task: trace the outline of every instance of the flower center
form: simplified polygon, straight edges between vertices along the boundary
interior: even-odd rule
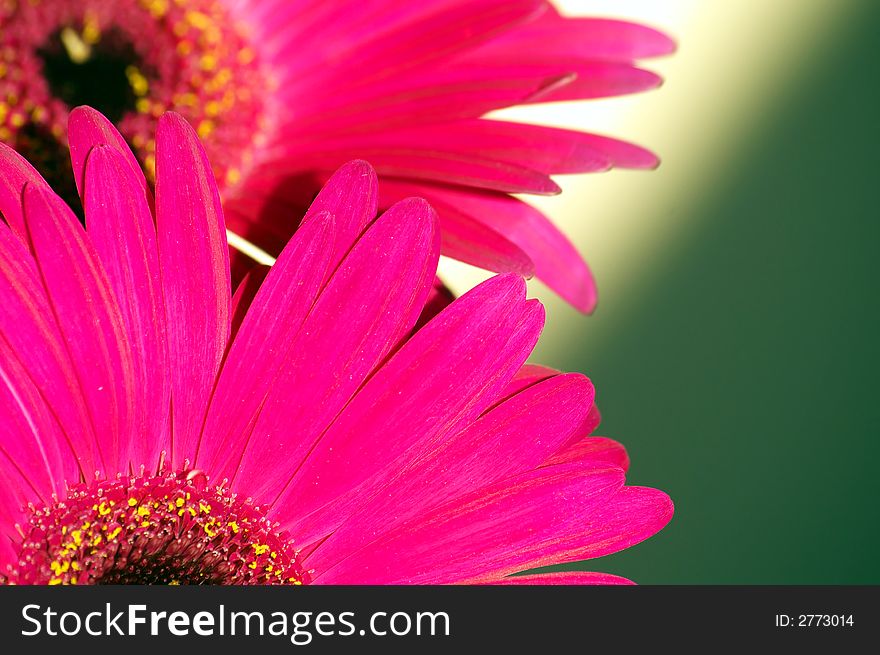
[[[292,546],[265,517],[263,510],[217,486],[209,486],[203,474],[195,473],[150,477],[132,477],[70,487],[67,499],[42,508],[32,507],[28,525],[24,527],[17,565],[0,574],[0,581],[12,584],[303,584],[309,581]]]
[[[0,140],[12,145],[37,166],[52,185],[69,199],[73,188],[67,153],[66,121],[70,109],[81,104],[91,105],[116,123],[150,176],[155,168],[155,122],[167,110],[179,111],[196,128],[206,147],[221,186],[236,184],[249,160],[263,116],[262,90],[266,88],[266,82],[243,29],[218,0],[83,0],[0,0]]]

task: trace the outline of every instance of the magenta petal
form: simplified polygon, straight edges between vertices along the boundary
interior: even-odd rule
[[[511,576],[496,580],[490,583],[494,585],[634,585],[632,581],[622,577],[609,574],[594,572],[557,572],[549,573]]]
[[[355,148],[349,147],[335,152],[324,147],[310,153],[300,153],[290,163],[297,168],[305,164],[320,170],[334,167],[340,162],[355,156],[367,158],[377,172],[384,177],[431,181],[435,183],[464,186],[510,193],[525,193],[541,195],[555,195],[561,191],[558,185],[544,173],[529,167],[528,163],[509,163],[477,153],[459,152],[423,147],[396,147],[384,144],[376,147],[364,146]],[[286,162],[272,161],[266,165],[272,171],[283,170]]]
[[[108,145],[121,155],[133,178],[152,201],[143,171],[128,145],[111,122],[99,112],[87,106],[73,108],[68,119],[68,136],[70,152],[76,186],[82,198],[84,191],[84,185],[86,173],[86,162],[92,149],[99,145]]]
[[[235,481],[242,490],[255,497],[273,499],[281,492],[323,431],[327,428],[364,381],[410,331],[418,318],[434,279],[439,253],[435,213],[422,199],[409,199],[396,204],[379,217],[356,244],[327,285],[299,334],[290,345],[291,356],[268,395]],[[292,504],[298,509],[304,505],[301,499]],[[270,462],[272,475],[265,474]]]
[[[0,468],[4,468],[8,474],[8,483],[25,492],[27,502],[51,502],[53,494],[59,495],[65,493],[65,480],[76,479],[79,474],[75,459],[57,422],[26,371],[4,339],[0,339],[0,452]],[[0,496],[13,492],[7,489],[0,491]],[[11,509],[21,507],[25,503],[16,503]]]
[[[356,160],[343,165],[330,177],[309,207],[303,222],[323,212],[328,213],[334,220],[336,237],[325,278],[329,277],[348,253],[369,222],[376,216],[378,206],[376,173],[367,162]]]
[[[156,197],[159,256],[166,309],[168,358],[171,363],[172,415],[173,437],[171,459],[174,466],[182,466],[186,457],[193,461],[211,392],[225,351],[230,330],[230,277],[228,253],[222,211],[215,181],[203,149],[191,127],[179,115],[168,113],[160,119],[157,131],[157,172]]]
[[[0,214],[15,235],[21,239],[26,240],[23,213],[23,193],[25,186],[29,185],[49,190],[49,186],[36,170],[14,150],[0,141]]]
[[[473,490],[536,468],[546,457],[569,439],[587,415],[594,393],[590,380],[579,374],[565,374],[536,384],[497,406],[446,442],[396,479],[326,539],[307,561],[309,567],[316,570],[315,578],[349,553],[359,549],[414,515],[427,513],[433,508]]]
[[[142,177],[134,173],[126,157],[110,146],[97,146],[88,154],[83,181],[84,195],[83,199],[89,234],[117,299],[125,325],[132,358],[134,381],[134,429],[137,436],[131,445],[130,462],[134,469],[143,464],[152,469],[159,460],[159,453],[169,446],[167,424],[170,396],[165,340],[165,311],[161,285],[155,227]]]
[[[671,500],[665,493],[657,489],[640,487],[624,487],[597,511],[589,516],[588,529],[570,536],[563,536],[545,548],[531,552],[521,569],[534,568],[547,565],[602,557],[628,548],[656,534],[666,526],[673,516],[674,508]],[[558,467],[549,467],[541,470],[552,470]],[[564,468],[570,465],[563,465],[557,468]]]
[[[592,519],[623,486],[623,472],[613,467],[572,465],[536,470],[480,489],[429,512],[412,518],[368,546],[352,554],[322,575],[320,581],[326,584],[350,583],[361,584],[439,584],[455,582],[486,582],[520,570],[533,567],[533,562],[557,551],[556,542],[587,538],[591,533]]]
[[[540,365],[532,364],[525,364],[516,374],[509,384],[502,392],[501,396],[505,398],[509,397],[539,382],[560,374],[560,372],[554,369]]]
[[[325,277],[335,239],[334,222],[325,212],[311,218],[299,229],[268,273],[265,281],[260,287],[230,348],[212,398],[204,432],[207,437],[200,443],[197,464],[218,479],[234,477],[257,417],[270,393],[277,384],[277,378],[288,365],[290,351],[295,345],[295,338],[314,303]]]
[[[270,513],[306,543],[328,534],[406,466],[431,450],[440,439],[451,436],[478,416],[497,396],[531,352],[543,323],[543,308],[534,301],[524,302],[525,282],[514,276],[496,276],[458,299],[414,335],[364,386],[316,445]]]
[[[440,214],[441,240],[441,250],[442,254],[484,269],[501,273],[514,273],[530,279],[535,272],[533,263],[527,254],[501,232],[486,225],[476,218],[462,212],[445,198],[438,194],[428,199]],[[424,192],[434,187],[423,187],[413,182],[398,180],[383,180],[380,198],[383,205],[390,204],[408,196],[429,196]]]
[[[440,278],[435,276],[434,282],[426,300],[418,321],[413,330],[418,330],[424,325],[432,319],[456,299],[454,294],[448,289]]]
[[[537,210],[518,199],[497,194],[457,194],[455,200],[462,211],[475,215],[488,226],[499,231],[524,250],[534,263],[535,275],[582,312],[590,313],[596,307],[597,291],[594,279],[585,261],[571,243],[547,217]],[[453,191],[443,192],[451,196]]]
[[[230,343],[233,342],[250,307],[256,295],[270,270],[270,266],[264,265],[256,265],[249,269],[238,285],[231,299],[231,316]]]
[[[126,329],[113,291],[93,246],[72,212],[57,196],[40,188],[28,186],[24,194],[25,222],[31,246],[50,304],[52,312],[72,360],[82,395],[86,401],[97,442],[101,473],[108,476],[127,469],[132,429],[134,370],[130,351],[127,346]]]
[[[306,110],[279,131],[278,140],[306,134],[314,137],[324,135],[356,134],[409,126],[415,123],[428,123],[480,117],[491,110],[519,104],[552,92],[570,82],[574,76],[561,66],[539,66],[534,70],[515,65],[504,64],[500,66],[464,66],[446,67],[433,71],[429,77],[415,76],[412,80],[401,79],[343,94],[326,96],[323,103],[314,98]]]
[[[0,334],[31,379],[38,387],[42,398],[61,425],[79,462],[82,471],[95,471],[99,465],[91,419],[63,338],[55,320],[36,265],[26,247],[5,224],[0,223],[0,307]]]
[[[530,100],[531,103],[539,103],[598,98],[631,94],[655,88],[662,84],[662,78],[654,73],[631,65],[627,63],[590,61],[574,63],[565,60],[546,64],[550,70],[563,66],[574,74],[572,81]]]
[[[597,301],[597,291],[594,279],[586,263],[571,243],[548,218],[536,209],[516,198],[496,193],[483,193],[461,189],[425,186],[418,190],[432,204],[443,208],[444,216],[452,208],[463,215],[471,217],[519,247],[533,263],[535,275],[566,300],[582,311],[589,313],[594,309]],[[415,192],[401,182],[395,182],[397,186],[410,192]],[[487,244],[483,242],[476,243],[485,250]]]
[[[614,440],[603,437],[584,437],[564,447],[547,459],[545,466],[584,461],[606,462],[619,467],[624,471],[628,470],[630,461],[624,446]]]
[[[373,85],[379,80],[399,76],[405,71],[424,69],[427,65],[453,57],[457,52],[473,48],[502,31],[541,12],[542,0],[471,0],[467,3],[442,5],[431,12],[430,4],[424,8],[429,12],[390,30],[374,29],[374,38],[367,42],[356,44],[356,59],[358,67],[365,72],[358,79],[358,84]],[[351,78],[349,66],[311,67],[321,84],[345,84]]]
[[[513,58],[526,50],[564,58],[579,58],[629,61],[669,54],[675,50],[675,43],[666,35],[649,27],[624,21],[596,18],[581,18],[563,17],[554,11],[548,11],[535,20],[517,30],[512,30],[484,47],[496,55],[502,53]]]
[[[482,119],[471,119],[424,125],[379,133],[358,135],[344,140],[324,139],[296,144],[296,152],[319,153],[344,147],[352,152],[375,153],[414,151],[439,152],[494,161],[502,171],[508,164],[546,174],[605,171],[616,163],[605,150],[596,147],[586,135],[580,132],[513,122]],[[413,175],[408,171],[398,176],[407,178],[427,176]],[[284,144],[284,148],[291,154],[295,151],[292,144]],[[370,161],[376,164],[375,155],[369,155]],[[487,184],[474,184],[490,188]]]

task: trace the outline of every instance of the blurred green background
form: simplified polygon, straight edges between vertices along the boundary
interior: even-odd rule
[[[558,336],[541,344],[535,359],[563,369],[587,371],[596,384],[603,421],[599,433],[622,440],[631,454],[630,482],[666,489],[676,503],[676,515],[666,531],[629,551],[573,568],[588,568],[618,573],[642,583],[803,584],[880,584],[880,484],[876,465],[880,459],[880,343],[880,310],[878,306],[880,147],[880,2],[865,2],[839,27],[831,43],[757,121],[733,158],[715,160],[714,187],[697,202],[668,207],[687,228],[677,231],[640,264],[626,303],[613,304],[588,319],[549,308],[565,325]]]

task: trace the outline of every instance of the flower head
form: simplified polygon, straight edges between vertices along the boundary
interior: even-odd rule
[[[633,65],[634,60],[669,53],[673,46],[668,38],[646,27],[618,21],[561,17],[546,0],[428,0],[423,2],[283,0],[11,0],[0,4],[0,138],[26,154],[57,185],[68,180],[66,119],[71,107],[85,103],[99,108],[117,125],[150,178],[156,165],[155,123],[166,109],[181,113],[197,130],[214,165],[230,229],[276,256],[283,248],[321,186],[340,165],[353,158],[369,159],[383,179],[379,201],[383,209],[412,194],[427,198],[439,212],[442,253],[493,271],[538,276],[576,307],[589,312],[596,302],[595,282],[579,254],[545,216],[510,193],[551,194],[560,191],[550,175],[606,170],[611,167],[651,168],[658,160],[643,148],[598,135],[485,119],[486,112],[514,105],[615,95],[652,88],[660,78]],[[77,197],[73,189],[58,187],[70,202]],[[247,261],[234,259],[236,279]]]
[[[165,114],[157,125],[155,198],[135,159],[109,121],[85,107],[71,115],[72,165],[87,219],[88,232],[42,178],[15,152],[0,144],[0,301],[0,571],[9,583],[427,583],[504,581],[509,574],[547,564],[595,557],[627,547],[659,531],[672,515],[669,499],[658,490],[623,486],[627,455],[615,441],[588,436],[598,422],[589,379],[524,364],[543,326],[542,306],[525,298],[524,280],[510,273],[495,277],[454,301],[414,332],[433,285],[440,246],[436,214],[423,199],[402,199],[376,219],[377,179],[369,165],[355,160],[333,174],[272,269],[255,269],[232,295],[223,215],[209,163],[192,128],[177,114]],[[551,582],[618,580],[590,574],[550,578]]]

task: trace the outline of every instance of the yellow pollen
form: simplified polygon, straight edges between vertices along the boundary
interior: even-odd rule
[[[59,36],[70,60],[76,64],[82,64],[90,59],[92,52],[91,46],[74,30],[68,26],[62,29]]]
[[[70,563],[66,561],[64,562],[52,561],[50,567],[56,576],[60,576],[68,571],[70,567]]]
[[[136,96],[145,96],[149,90],[149,82],[147,79],[136,66],[130,65],[125,68],[125,73],[129,83]]]
[[[134,498],[129,498],[128,501],[128,506],[130,507],[134,507],[136,504],[137,506],[137,500]]]
[[[195,11],[188,11],[185,15],[185,20],[189,22],[189,24],[201,30],[206,30],[212,26],[212,22],[209,16],[201,12]]]
[[[233,185],[239,182],[241,178],[241,173],[238,169],[234,168],[230,168],[226,174],[226,180],[229,185]]]
[[[212,70],[216,67],[217,63],[217,59],[214,55],[208,54],[204,54],[200,59],[200,65],[203,70],[208,71]]]
[[[169,6],[167,0],[143,0],[141,4],[147,9],[154,18],[161,18],[167,13]]]
[[[93,45],[99,42],[101,37],[101,32],[99,23],[94,15],[86,14],[83,27],[82,38],[86,44]]]
[[[214,124],[213,121],[207,120],[202,120],[199,124],[197,128],[197,133],[201,138],[205,138],[209,136],[212,132],[214,128]]]

